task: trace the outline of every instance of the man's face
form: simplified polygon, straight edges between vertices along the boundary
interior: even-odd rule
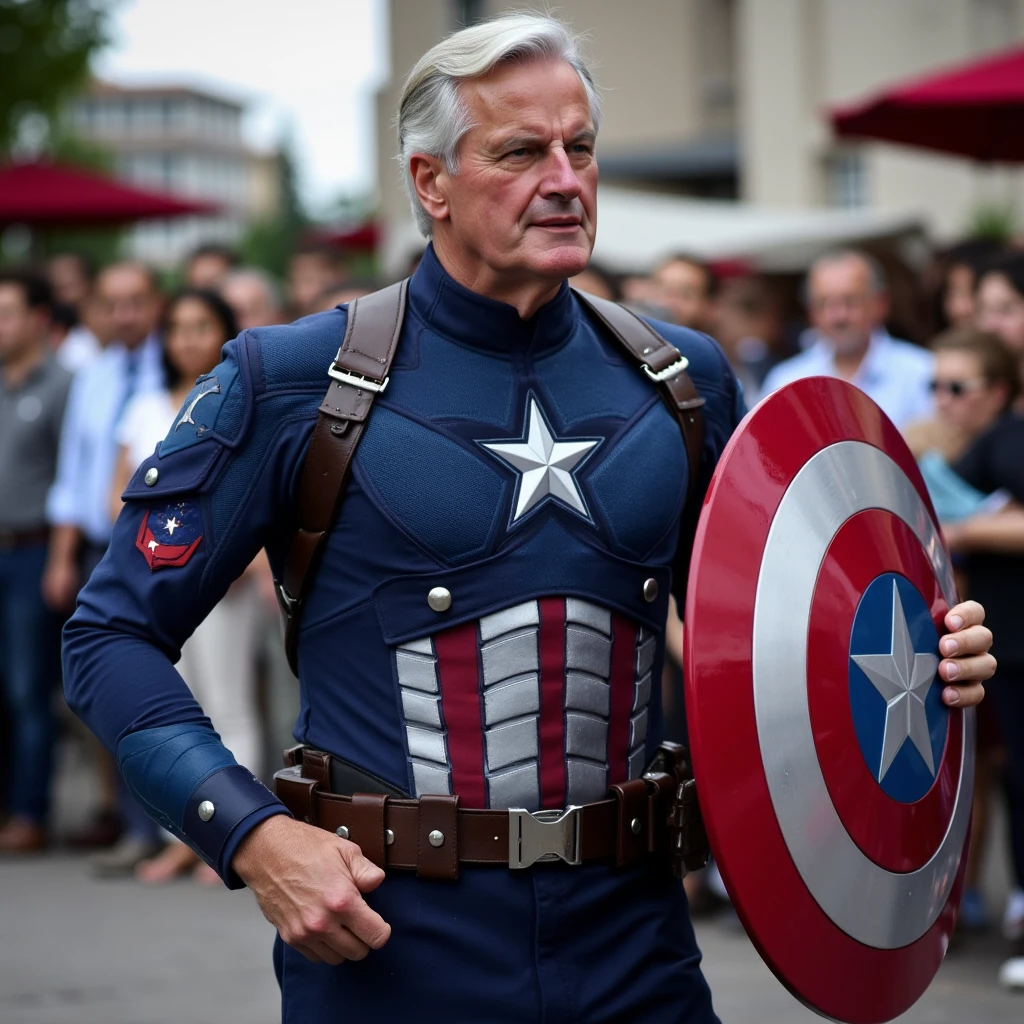
[[[834,348],[838,355],[855,355],[866,350],[872,331],[884,320],[885,306],[884,297],[872,289],[869,267],[859,259],[853,257],[821,264],[813,270],[808,283],[809,312],[812,325]]]
[[[318,300],[322,293],[338,279],[338,271],[327,257],[318,253],[299,253],[292,257],[289,265],[287,286],[289,300],[296,315],[303,316],[319,311]]]
[[[217,291],[232,268],[228,260],[221,254],[211,252],[197,255],[189,261],[186,271],[186,282],[189,287],[213,291]]]
[[[543,278],[554,282],[580,273],[588,264],[596,230],[597,165],[594,153],[595,133],[585,89],[575,69],[561,61],[541,60],[501,65],[489,75],[462,83],[462,96],[474,125],[462,139],[459,149],[459,173],[451,176],[442,168],[437,175],[437,188],[442,197],[433,235],[440,251],[458,263],[461,272],[479,285],[513,286]]]
[[[80,260],[75,255],[57,255],[50,260],[47,269],[50,282],[57,301],[79,310],[89,296],[90,284]]]
[[[44,342],[46,337],[47,318],[41,310],[33,310],[27,304],[23,290],[19,285],[6,283],[0,285],[0,363],[6,363],[24,356],[31,348]]]
[[[243,330],[280,323],[281,319],[280,313],[272,304],[266,290],[258,280],[243,277],[235,278],[228,277],[221,290],[222,296],[234,312],[240,330]]]
[[[670,260],[659,268],[653,276],[657,291],[657,303],[671,311],[676,324],[704,330],[710,317],[707,273],[700,267],[685,260]]]
[[[141,344],[154,329],[160,315],[160,301],[146,273],[138,267],[124,265],[112,267],[103,272],[98,280],[97,297],[101,317],[108,325],[113,340],[131,348]]]
[[[1002,273],[990,272],[984,276],[979,287],[977,299],[977,323],[980,328],[995,335],[1019,357],[1024,358],[1024,296],[1017,292],[1009,280]]]

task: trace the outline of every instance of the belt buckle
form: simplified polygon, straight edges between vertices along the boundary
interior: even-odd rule
[[[523,808],[509,808],[509,867],[513,869],[526,868],[537,862],[546,862],[560,859],[570,865],[581,865],[580,819],[581,805],[571,805],[563,810],[546,810],[530,812]]]

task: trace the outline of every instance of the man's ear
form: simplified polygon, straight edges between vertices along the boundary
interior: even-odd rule
[[[448,180],[448,175],[442,160],[431,155],[416,153],[409,158],[409,166],[412,183],[420,203],[433,220],[447,220],[449,216],[449,209],[445,186]]]

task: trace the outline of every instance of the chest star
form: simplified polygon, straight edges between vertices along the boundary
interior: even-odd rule
[[[531,394],[527,400],[525,437],[520,440],[481,442],[484,447],[517,473],[516,496],[510,526],[514,526],[532,511],[547,500],[559,502],[587,521],[594,523],[573,473],[600,443],[600,439],[559,439],[555,437],[535,397]]]

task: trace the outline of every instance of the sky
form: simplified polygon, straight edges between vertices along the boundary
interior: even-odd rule
[[[339,194],[372,190],[375,180],[373,92],[387,73],[386,6],[384,0],[120,0],[113,17],[114,44],[97,59],[94,70],[102,77],[121,84],[184,84],[204,86],[249,104],[243,131],[249,143],[268,150],[289,133],[294,141],[301,194],[314,213]]]

